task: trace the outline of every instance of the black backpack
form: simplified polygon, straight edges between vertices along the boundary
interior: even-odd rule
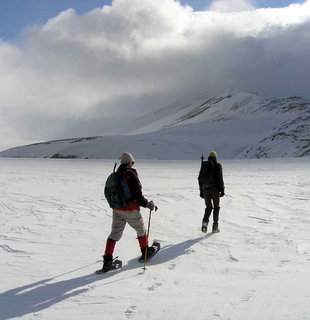
[[[200,188],[212,187],[217,185],[217,176],[218,168],[216,163],[212,163],[209,161],[204,161],[203,162],[204,158],[202,155],[201,160],[201,167],[198,178]]]
[[[110,174],[106,181],[104,191],[105,196],[111,208],[120,208],[124,207],[130,202],[131,194],[127,181],[124,175],[124,171],[122,172],[115,172],[116,163],[114,167],[114,172]]]

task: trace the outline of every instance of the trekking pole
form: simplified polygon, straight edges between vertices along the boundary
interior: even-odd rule
[[[149,216],[148,225],[147,236],[147,240],[149,237],[150,228],[151,218],[151,214],[152,210],[150,209]],[[145,249],[144,261],[144,265],[143,269],[146,270],[146,263],[147,257],[148,243]],[[155,210],[156,212],[158,208],[155,205]]]
[[[149,237],[150,226],[151,218],[151,210],[150,208],[149,217],[148,223],[147,236],[147,240]],[[147,245],[145,249],[144,261],[144,265],[143,269],[146,270],[146,261],[147,257],[148,243],[147,244]]]

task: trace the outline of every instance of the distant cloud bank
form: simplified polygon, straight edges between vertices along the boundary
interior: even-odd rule
[[[255,9],[253,2],[241,0],[219,0],[212,3],[208,11],[196,12],[174,0],[114,0],[113,5],[98,8],[80,16],[70,9],[49,20],[43,27],[34,27],[27,30],[18,45],[0,41],[0,133],[8,147],[21,143],[68,137],[114,133],[124,128],[127,119],[144,112],[187,97],[199,97],[217,94],[228,88],[234,87],[268,96],[309,96],[310,70],[310,1],[277,9]]]

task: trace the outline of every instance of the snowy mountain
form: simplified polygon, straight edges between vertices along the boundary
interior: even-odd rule
[[[294,97],[282,99],[268,99],[260,97],[256,94],[243,92],[239,90],[232,90],[216,97],[200,99],[191,103],[176,103],[139,118],[132,124],[133,130],[124,135],[80,138],[51,141],[13,148],[0,153],[0,157],[53,158],[86,158],[90,159],[103,158],[116,158],[125,150],[131,151],[138,159],[198,159],[202,153],[206,153],[211,150],[216,150],[222,158],[230,159],[235,158],[290,157],[301,157],[310,155],[310,100],[298,97]]]

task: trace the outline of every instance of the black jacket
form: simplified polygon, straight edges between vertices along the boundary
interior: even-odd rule
[[[222,169],[222,164],[218,163],[216,158],[215,157],[211,157],[209,156],[207,161],[202,162],[202,163],[198,178],[199,186],[200,189],[215,187],[217,188],[219,192],[223,192],[224,194],[224,185]]]

